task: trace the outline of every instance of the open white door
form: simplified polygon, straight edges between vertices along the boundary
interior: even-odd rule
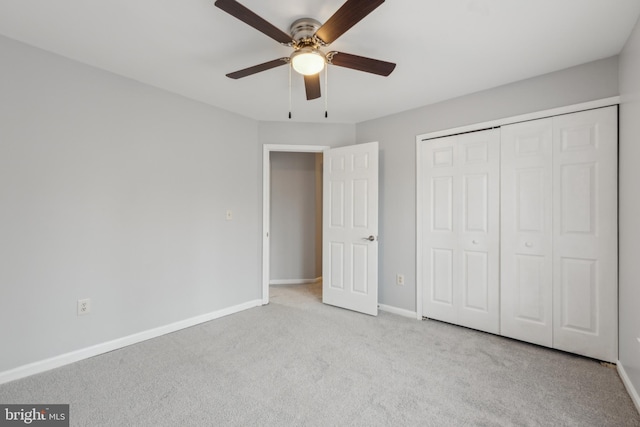
[[[377,315],[378,303],[378,142],[373,142],[328,150],[324,151],[323,186],[323,302],[329,304],[371,315]]]

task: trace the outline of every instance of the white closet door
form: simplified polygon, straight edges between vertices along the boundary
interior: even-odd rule
[[[552,119],[542,119],[502,127],[501,148],[501,335],[551,347],[553,338],[552,314],[553,310],[552,285]]]
[[[499,333],[499,154],[500,130],[489,130],[426,141],[422,151],[423,193],[423,277],[426,283],[423,301],[423,314],[428,317],[494,333]]]
[[[457,167],[457,136],[436,139],[423,142],[421,163],[423,174],[422,186],[423,190],[422,240],[423,296],[423,316],[452,323],[457,323],[457,308],[458,298],[454,291],[454,284],[459,281],[459,269],[455,262],[455,256],[459,251],[456,221],[458,206],[454,199],[454,186],[458,186]]]
[[[499,199],[500,129],[465,134],[459,137],[460,199],[459,238],[460,256],[460,294],[459,321],[461,325],[494,333],[499,333]]]
[[[611,362],[617,361],[617,111],[616,106],[554,117],[554,327],[554,347],[560,349]]]

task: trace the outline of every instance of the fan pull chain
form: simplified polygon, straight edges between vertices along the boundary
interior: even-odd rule
[[[328,118],[328,68],[329,68],[327,63],[325,66],[325,118]]]
[[[292,91],[291,82],[292,78],[292,74],[291,70],[292,66],[290,62],[289,67],[289,85],[288,83],[289,89],[289,112],[288,116],[290,120],[292,117],[292,94],[291,96]]]

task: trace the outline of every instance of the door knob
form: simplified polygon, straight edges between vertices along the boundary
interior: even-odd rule
[[[525,245],[526,247],[531,248],[533,245],[534,244],[530,242],[526,242]]]
[[[365,240],[370,241],[374,241],[376,240],[375,236],[371,235],[369,237],[365,238],[362,239]]]
[[[480,243],[476,240],[472,240],[472,244],[476,245],[476,244]]]

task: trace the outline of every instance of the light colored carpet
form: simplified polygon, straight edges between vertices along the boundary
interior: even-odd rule
[[[320,285],[272,286],[270,305],[246,311],[38,375],[0,386],[0,403],[70,403],[72,426],[146,426],[281,425],[344,426],[348,425],[499,426],[640,426],[640,417],[614,369],[588,359],[434,321],[416,321],[383,312],[376,318],[320,304]]]

